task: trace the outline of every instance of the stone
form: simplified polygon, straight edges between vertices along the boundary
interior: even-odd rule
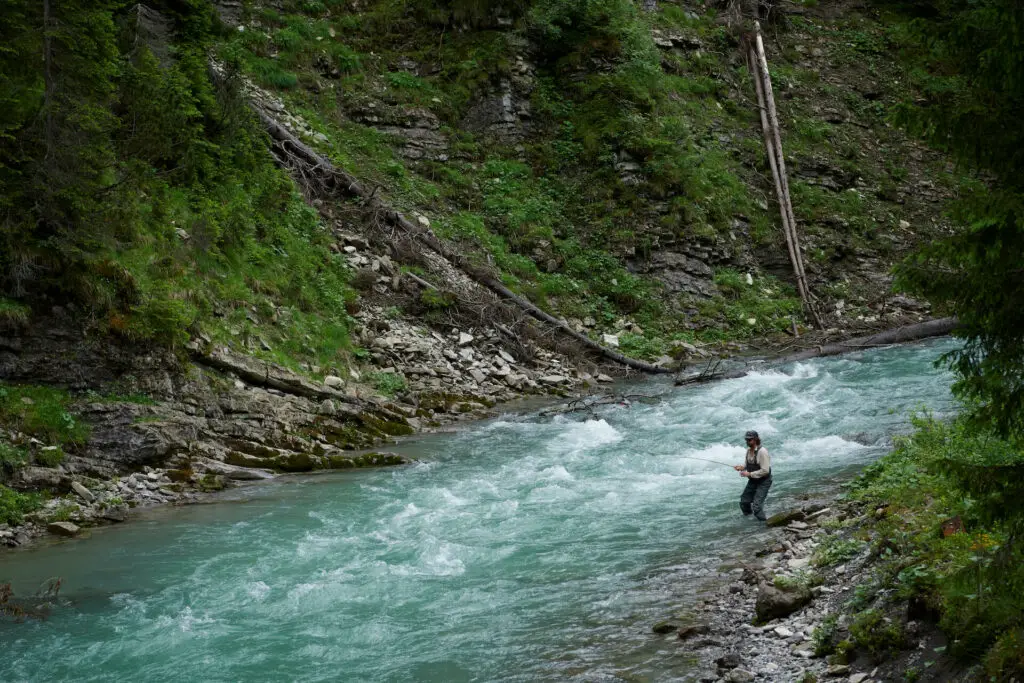
[[[779,626],[774,629],[774,633],[778,636],[784,638],[788,638],[793,636],[794,632],[784,626]]]
[[[739,667],[742,662],[740,656],[734,653],[730,653],[716,659],[717,666],[724,669],[734,669]]]
[[[596,381],[602,383],[610,383],[614,381],[613,378],[605,374],[601,373],[596,376]]]
[[[678,629],[678,638],[681,640],[685,640],[698,635],[705,635],[710,632],[710,628],[707,624],[701,623],[681,625]]]
[[[795,509],[779,513],[768,518],[765,524],[769,527],[774,527],[783,526],[793,521],[798,521],[803,520],[806,516],[805,512],[800,509]]]
[[[744,669],[736,668],[729,673],[727,680],[733,683],[748,683],[755,679],[755,674]]]
[[[676,632],[680,627],[682,625],[680,621],[673,619],[663,621],[653,624],[652,631],[657,634],[664,634]]]
[[[71,484],[72,490],[80,497],[88,503],[94,502],[96,498],[94,494],[82,484],[74,480]]]
[[[127,518],[128,506],[124,504],[113,506],[105,508],[101,514],[102,518],[111,522],[120,523],[126,521]]]
[[[458,343],[461,347],[467,345],[474,341],[474,337],[471,335],[460,331]]]
[[[804,522],[798,521],[794,521],[787,524],[787,529],[793,530],[800,531],[808,529],[810,525]]]
[[[69,537],[75,537],[80,531],[80,527],[70,522],[64,521],[58,521],[56,522],[52,522],[47,525],[47,530],[54,534]]]
[[[514,358],[507,352],[503,349],[499,349],[498,353],[501,359],[505,361],[506,363],[511,364],[515,362]]]
[[[324,385],[330,388],[336,389],[340,389],[344,388],[344,380],[338,376],[334,375],[327,375],[324,379]]]
[[[826,676],[833,677],[847,676],[850,671],[849,665],[837,664],[833,664],[828,667],[826,671]]]
[[[867,673],[858,673],[850,675],[848,679],[849,683],[862,683],[870,677]]]
[[[808,566],[810,562],[809,558],[795,558],[787,561],[787,566],[791,569],[797,570],[802,569]]]
[[[812,593],[805,587],[795,587],[783,589],[767,584],[760,584],[755,605],[756,616],[759,622],[767,622],[773,619],[786,617],[802,608],[812,601]]]
[[[899,223],[899,227],[902,229],[906,230],[910,228],[910,224],[908,221],[904,220],[900,220]]]
[[[619,347],[619,339],[618,335],[606,334],[602,334],[602,341],[606,346],[615,347]]]
[[[487,380],[487,375],[478,368],[473,368],[468,372],[477,383],[482,383]]]
[[[556,385],[564,383],[567,381],[567,377],[561,375],[553,374],[540,377],[540,381],[546,384]]]

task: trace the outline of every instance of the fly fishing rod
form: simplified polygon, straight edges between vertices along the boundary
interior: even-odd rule
[[[734,466],[730,464],[715,460],[690,456],[678,456],[684,459],[696,460],[699,461],[706,462],[723,465],[728,467],[733,468]]]

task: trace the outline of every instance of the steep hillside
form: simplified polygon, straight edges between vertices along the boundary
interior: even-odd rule
[[[664,367],[771,344],[806,325],[793,287],[762,145],[753,87],[735,33],[708,3],[532,2],[203,2],[110,2],[13,3],[5,7],[0,62],[0,217],[3,227],[0,361],[3,481],[26,490],[68,491],[74,481],[102,491],[72,517],[88,522],[127,502],[156,502],[268,473],[397,461],[350,452],[462,416],[484,414],[495,402],[610,380],[623,366],[585,348],[586,338]],[[963,182],[941,157],[908,140],[886,122],[889,108],[906,97],[900,69],[888,55],[890,30],[854,1],[778,6],[765,25],[810,282],[830,327],[815,339],[921,318],[926,308],[890,293],[888,268],[914,245],[946,233],[941,205]],[[1,489],[0,511],[12,522],[42,501]],[[325,162],[296,166],[293,146],[267,136],[268,121]],[[151,479],[109,487],[100,480],[149,467]],[[65,503],[53,497],[43,522]]]

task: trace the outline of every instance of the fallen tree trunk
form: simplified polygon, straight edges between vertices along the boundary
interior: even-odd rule
[[[815,358],[837,355],[854,351],[905,343],[950,334],[958,324],[957,319],[950,317],[899,327],[872,335],[850,339],[845,341],[811,347],[798,352],[770,360],[756,366],[730,370],[719,373],[702,373],[676,379],[675,385],[680,386],[706,383],[712,381],[744,377],[752,371],[764,369]]]
[[[877,334],[810,348],[778,359],[772,364],[782,364],[806,360],[811,358],[831,356],[857,350],[898,344],[933,337],[946,335],[954,330],[958,322],[956,318],[949,317],[905,326],[881,332]]]
[[[536,319],[551,325],[588,349],[614,362],[646,373],[665,374],[671,370],[629,357],[599,344],[538,307],[523,297],[513,292],[497,279],[476,269],[455,249],[436,237],[432,231],[407,219],[403,214],[384,204],[374,191],[369,191],[354,177],[333,165],[331,161],[320,155],[300,140],[254,102],[253,107],[265,129],[274,141],[279,162],[294,172],[305,188],[318,194],[327,195],[339,191],[362,198],[368,207],[378,212],[387,222],[420,241],[427,247],[449,261],[475,281],[503,299],[513,303]]]

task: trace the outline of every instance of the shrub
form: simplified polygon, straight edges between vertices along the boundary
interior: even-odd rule
[[[0,484],[0,522],[12,525],[20,524],[23,520],[23,516],[41,507],[41,497],[37,494],[22,494]]]
[[[865,651],[878,661],[898,653],[906,645],[906,637],[901,625],[888,619],[878,609],[868,609],[856,615],[850,627],[850,634],[856,647]]]
[[[388,396],[393,396],[405,390],[407,386],[405,378],[400,374],[393,372],[376,372],[370,374],[369,378],[375,389],[383,395]]]

